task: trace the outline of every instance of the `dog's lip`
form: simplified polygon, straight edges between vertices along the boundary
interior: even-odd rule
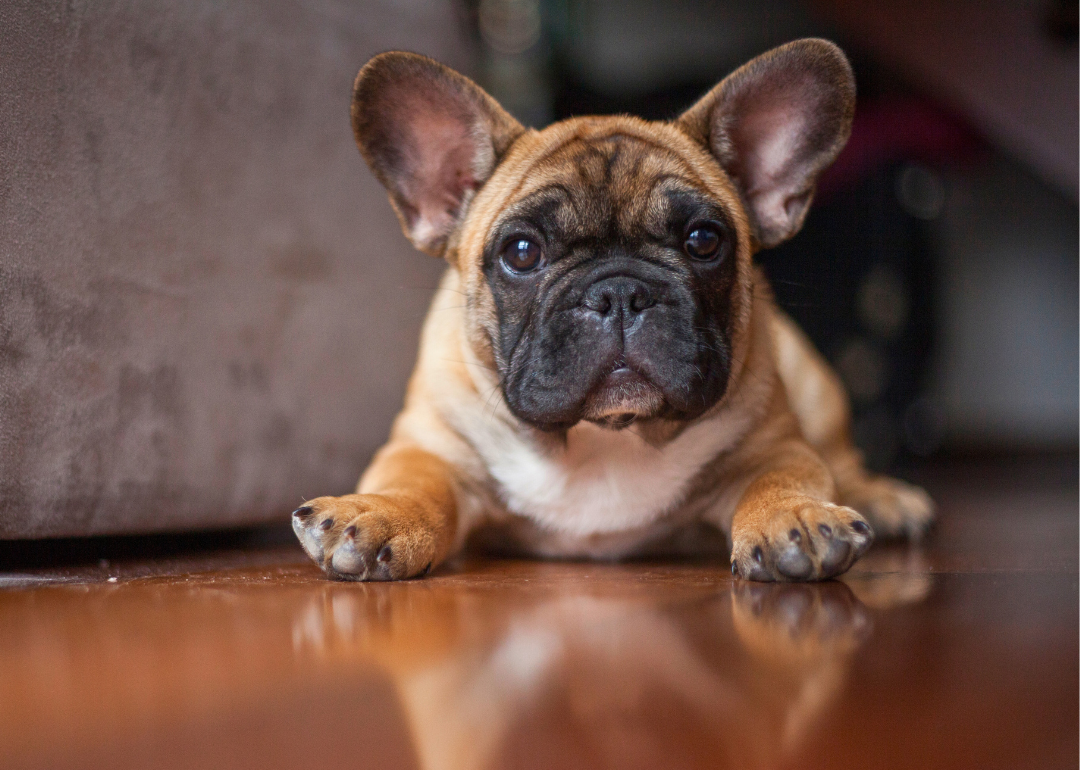
[[[659,410],[663,402],[663,397],[658,388],[646,377],[625,362],[620,360],[599,383],[587,399],[585,419],[597,421],[610,422],[613,418],[628,425],[634,418],[651,416]]]
[[[595,391],[645,387],[650,388],[654,387],[649,377],[640,371],[637,366],[627,360],[626,354],[621,354],[611,365],[608,373],[601,378],[596,386]]]

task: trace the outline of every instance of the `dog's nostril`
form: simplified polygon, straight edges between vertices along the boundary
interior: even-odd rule
[[[604,291],[605,292],[591,293],[586,296],[583,303],[585,307],[603,316],[607,315],[611,312],[613,305],[612,298],[610,292]]]
[[[583,306],[602,316],[609,316],[615,309],[625,314],[638,314],[655,305],[656,301],[649,287],[638,280],[620,276],[602,280],[593,285],[586,293],[582,301]]]
[[[630,309],[634,312],[641,312],[651,307],[656,304],[654,299],[645,292],[635,292],[630,299]]]

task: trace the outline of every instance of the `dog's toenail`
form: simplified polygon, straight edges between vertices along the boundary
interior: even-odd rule
[[[350,539],[354,537],[356,533],[356,525],[351,525],[345,529],[343,533],[345,537],[350,538]]]
[[[297,517],[303,519],[309,516],[313,513],[313,509],[309,506],[302,506],[294,511],[291,516]]]
[[[737,564],[733,561],[731,564],[731,571],[732,575],[737,576],[738,576],[739,573]]]
[[[760,546],[755,546],[752,552],[752,556],[755,561],[760,564],[763,562],[763,552]]]
[[[391,546],[385,544],[379,551],[376,558],[379,563],[388,563],[392,558],[392,551]]]
[[[869,532],[869,527],[865,522],[856,520],[851,523],[851,526],[854,531],[860,534],[865,534]]]
[[[329,518],[322,521],[319,526],[321,530],[326,531],[330,529],[333,525],[333,520]]]
[[[791,541],[797,543],[801,541],[801,532],[797,529],[794,528],[790,530],[789,535]]]
[[[430,562],[429,562],[424,569],[421,574],[424,576],[428,575],[430,572],[432,567],[432,563]]]
[[[826,524],[819,524],[818,528],[822,535],[827,538],[831,538],[832,534],[832,530],[830,526]]]

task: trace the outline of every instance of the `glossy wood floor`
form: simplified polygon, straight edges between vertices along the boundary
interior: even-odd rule
[[[650,768],[1055,768],[1078,767],[1078,529],[1076,459],[1063,470],[1033,464],[953,465],[923,478],[939,501],[942,522],[923,548],[876,546],[844,580],[815,585],[764,585],[733,582],[726,563],[639,563],[616,565],[473,560],[405,584],[328,583],[293,545],[77,567],[53,565],[0,573],[0,577],[0,766],[7,768]]]

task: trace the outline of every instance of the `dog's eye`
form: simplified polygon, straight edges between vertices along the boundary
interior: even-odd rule
[[[542,256],[542,250],[537,244],[530,240],[523,238],[515,238],[504,247],[501,253],[502,260],[506,266],[514,272],[523,273],[532,271],[539,266]]]
[[[722,236],[717,229],[711,226],[701,226],[695,228],[688,234],[684,243],[684,249],[689,256],[694,259],[704,261],[712,260],[718,255],[722,242]]]

